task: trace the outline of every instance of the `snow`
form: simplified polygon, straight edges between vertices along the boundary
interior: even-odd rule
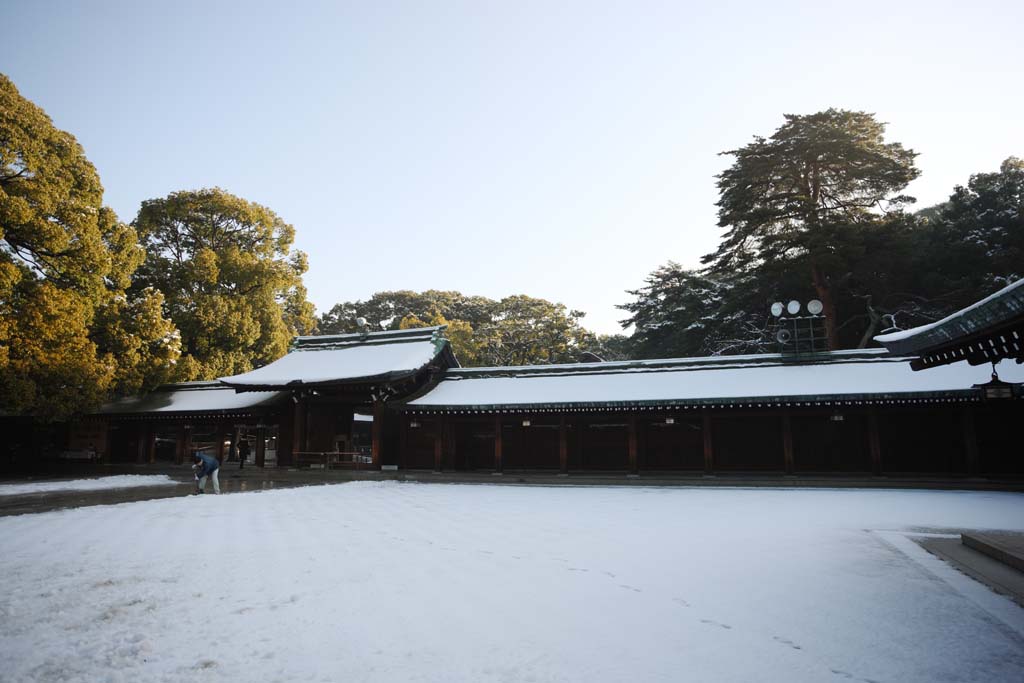
[[[313,384],[318,383],[376,377],[393,373],[413,372],[429,364],[439,352],[435,343],[429,340],[360,345],[337,348],[315,349],[297,349],[262,368],[247,373],[219,379],[228,386],[285,386],[295,383]]]
[[[117,475],[97,478],[57,481],[43,481],[20,484],[0,484],[0,497],[29,494],[68,491],[88,491],[152,486],[175,485],[179,483],[166,475]]]
[[[412,408],[489,406],[494,405],[517,406],[610,402],[707,401],[744,398],[759,399],[828,396],[840,399],[844,396],[869,394],[879,396],[970,390],[973,384],[987,382],[991,369],[962,363],[933,368],[925,372],[912,371],[908,358],[869,357],[810,364],[785,363],[777,361],[731,363],[726,359],[718,359],[718,365],[706,364],[660,370],[646,368],[585,372],[572,371],[489,377],[462,370],[448,372],[435,389],[408,404]],[[1000,376],[1007,382],[1024,382],[1024,367],[1009,362],[999,365]]]
[[[986,492],[469,486],[360,481],[348,484],[217,496],[189,497],[0,518],[0,571],[6,587],[0,599],[0,681],[134,682],[167,681],[507,681],[1018,681],[1024,679],[1024,611],[921,553],[907,540],[917,532],[1024,527],[1024,495]]]
[[[232,388],[206,382],[166,385],[144,396],[135,396],[123,398],[106,404],[99,409],[98,414],[115,414],[179,412],[198,412],[214,410],[236,411],[274,404],[282,400],[288,395],[284,392],[254,392],[238,393]]]

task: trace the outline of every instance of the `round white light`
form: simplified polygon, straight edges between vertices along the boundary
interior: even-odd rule
[[[780,317],[784,310],[784,305],[780,302],[776,302],[771,305],[770,310],[772,315],[776,317]]]
[[[823,305],[822,302],[816,299],[812,299],[807,305],[808,312],[813,315],[817,315],[821,313],[823,309]]]
[[[787,306],[787,310],[789,314],[794,315],[800,311],[801,305],[797,300],[791,300]]]

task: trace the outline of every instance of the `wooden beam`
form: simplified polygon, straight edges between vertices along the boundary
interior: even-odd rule
[[[567,427],[565,415],[559,417],[559,463],[560,471],[563,475],[568,473],[568,450]]]
[[[877,410],[872,407],[868,413],[868,442],[872,471],[875,476],[881,476],[882,472],[882,459],[881,444]]]
[[[787,412],[782,414],[782,429],[785,473],[788,475],[794,474],[795,469],[791,415]]]
[[[963,425],[965,444],[966,463],[968,476],[973,477],[979,476],[980,469],[978,444],[976,431],[975,414],[973,406],[968,405],[963,407]]]
[[[502,420],[500,416],[495,416],[493,421],[494,427],[494,470],[499,473],[503,472],[503,447]]]
[[[705,475],[712,475],[714,471],[713,437],[712,420],[711,415],[706,412],[702,415],[703,457],[704,455],[704,471]]]
[[[630,473],[637,474],[639,470],[638,462],[637,425],[637,419],[635,415],[630,415],[628,419],[628,469]]]

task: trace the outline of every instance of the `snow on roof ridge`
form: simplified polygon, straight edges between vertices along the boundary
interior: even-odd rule
[[[682,368],[696,366],[786,365],[868,361],[906,361],[906,358],[892,356],[883,348],[871,349],[850,349],[801,355],[774,353],[768,354],[748,354],[725,356],[708,356],[597,362],[593,363],[569,363],[542,365],[498,366],[454,368],[446,371],[445,377],[461,375],[486,375],[499,373],[512,374],[568,374],[592,372],[654,369],[664,367]]]
[[[447,324],[434,326],[399,330],[385,330],[370,332],[345,333],[329,335],[307,335],[294,337],[293,343],[299,346],[308,343],[341,341],[358,341],[370,338],[375,339],[402,338],[433,337],[436,333],[447,328]]]

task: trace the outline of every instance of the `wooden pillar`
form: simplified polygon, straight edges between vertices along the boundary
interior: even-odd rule
[[[385,414],[384,402],[379,400],[374,402],[373,411],[372,434],[371,452],[372,454],[372,465],[373,469],[380,469],[381,461],[383,442],[383,425]]]
[[[458,421],[446,420],[446,442],[445,449],[450,459],[452,471],[460,469],[459,467],[457,445],[457,435]]]
[[[183,465],[187,456],[187,441],[189,437],[189,427],[183,424],[178,426],[175,443],[175,465]]]
[[[875,476],[881,476],[882,472],[882,458],[880,434],[877,411],[873,406],[868,413],[868,443],[870,455],[872,471]]]
[[[399,449],[397,461],[398,468],[404,470],[406,466],[406,452],[408,448],[409,432],[409,424],[412,418],[409,414],[402,414],[400,418]]]
[[[146,441],[145,445],[146,453],[146,462],[150,464],[155,463],[156,439],[156,427],[151,425],[146,429]]]
[[[704,460],[704,471],[705,475],[712,475],[714,471],[713,441],[712,419],[709,413],[705,412],[702,416],[703,452]]]
[[[292,448],[293,462],[295,453],[307,451],[307,407],[304,398],[300,397],[294,406],[293,433],[292,434]]]
[[[255,461],[256,467],[265,468],[266,442],[266,428],[263,424],[257,425],[256,436]]]
[[[963,423],[967,472],[969,477],[978,477],[980,472],[979,454],[976,430],[974,407],[967,404],[963,409]]]
[[[222,424],[218,424],[215,428],[216,444],[216,454],[217,460],[221,463],[223,463],[225,459],[224,436],[226,430],[226,426]]]
[[[434,456],[434,471],[438,472],[442,471],[443,457],[443,443],[445,420],[443,414],[437,418],[435,425]]]
[[[786,412],[782,415],[783,448],[784,452],[784,467],[786,475],[793,475],[795,470],[793,440],[791,418],[790,413]]]
[[[499,473],[503,472],[503,445],[502,420],[500,415],[494,416],[494,467],[495,471]]]
[[[585,418],[579,417],[574,421],[576,434],[575,447],[576,461],[581,469],[586,469],[585,456],[585,438],[587,431],[587,422]]]
[[[628,469],[631,474],[638,474],[638,468],[637,425],[637,419],[635,415],[630,415],[628,419]]]
[[[564,474],[568,474],[568,437],[566,419],[564,415],[559,418],[559,461],[560,473]]]

